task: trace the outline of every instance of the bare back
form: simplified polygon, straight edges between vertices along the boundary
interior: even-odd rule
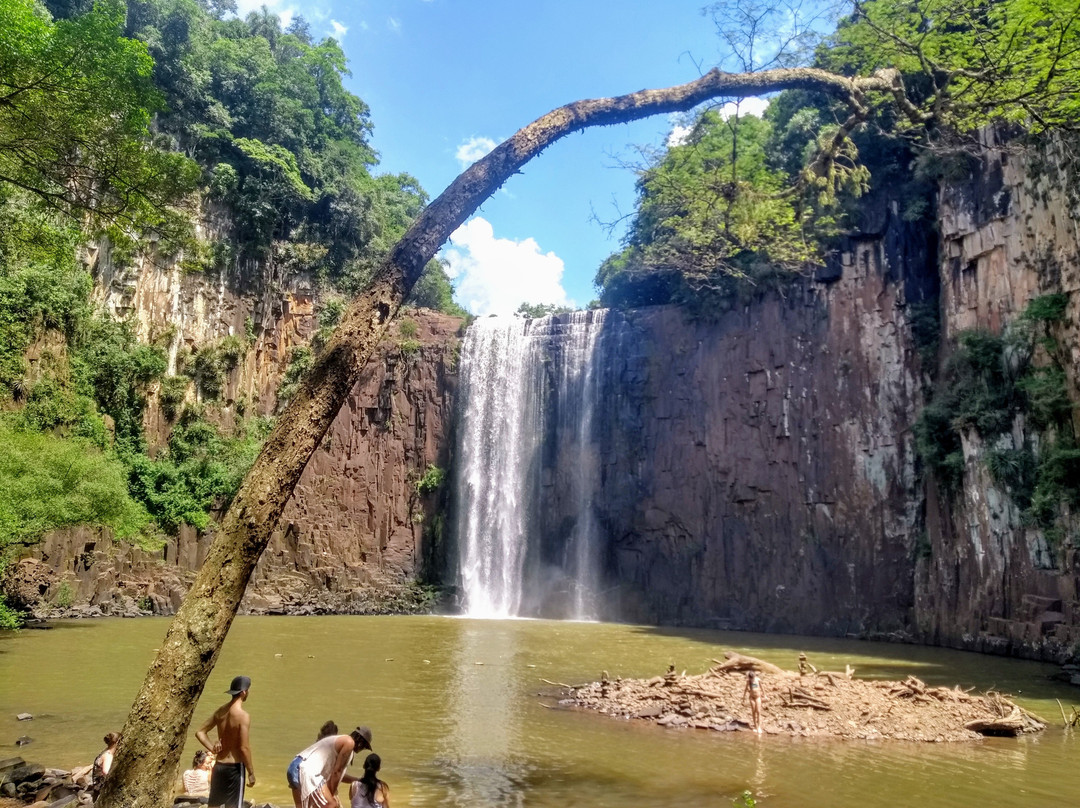
[[[242,699],[237,697],[217,709],[213,715],[200,729],[197,735],[201,741],[212,728],[217,732],[218,744],[212,747],[204,743],[211,751],[216,751],[217,761],[229,763],[246,762],[241,752],[248,746],[248,732],[250,725],[250,716],[243,708]]]

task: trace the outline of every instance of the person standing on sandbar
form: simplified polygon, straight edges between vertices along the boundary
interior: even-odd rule
[[[219,707],[196,733],[196,738],[204,748],[216,755],[216,762],[210,777],[209,808],[243,808],[245,783],[247,787],[254,787],[256,781],[249,742],[250,715],[243,710],[243,702],[247,699],[251,683],[250,677],[238,676],[233,679],[228,693],[232,696],[231,701]],[[217,744],[211,746],[207,733],[215,728],[218,738]]]

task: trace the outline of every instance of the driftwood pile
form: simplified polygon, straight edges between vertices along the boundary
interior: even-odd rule
[[[901,681],[857,680],[850,665],[843,671],[820,671],[800,654],[799,672],[787,671],[756,658],[729,652],[704,674],[676,673],[673,665],[665,675],[645,680],[610,678],[605,671],[600,681],[568,688],[571,695],[561,703],[592,709],[617,717],[649,720],[661,725],[724,731],[750,729],[750,707],[744,697],[745,671],[758,670],[763,688],[762,728],[765,734],[938,742],[976,739],[988,735],[1016,735],[1044,730],[1046,723],[999,693],[976,694],[958,687],[930,687],[912,675]]]

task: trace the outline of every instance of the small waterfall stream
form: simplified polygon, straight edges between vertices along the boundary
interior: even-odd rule
[[[595,310],[537,318],[483,318],[470,326],[462,350],[459,399],[462,408],[457,441],[455,487],[457,517],[455,525],[459,556],[459,574],[465,614],[477,617],[548,616],[596,620],[600,562],[599,531],[593,500],[599,477],[599,461],[594,432],[594,413],[599,390],[597,362],[605,311]]]

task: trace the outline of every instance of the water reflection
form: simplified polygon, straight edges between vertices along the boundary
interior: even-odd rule
[[[473,808],[478,805],[523,805],[524,784],[532,768],[518,752],[522,728],[521,699],[513,672],[517,643],[517,631],[513,622],[476,622],[468,620],[451,621],[458,634],[451,680],[447,692],[451,724],[437,762],[446,790],[445,805]]]

